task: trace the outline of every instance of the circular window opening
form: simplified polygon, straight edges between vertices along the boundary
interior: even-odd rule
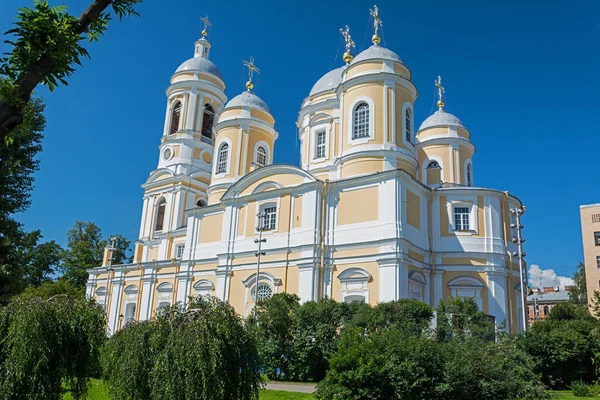
[[[253,291],[252,296],[255,301],[264,301],[268,299],[272,296],[272,290],[270,286],[268,284],[264,283],[260,283],[257,290],[256,285],[253,289]]]

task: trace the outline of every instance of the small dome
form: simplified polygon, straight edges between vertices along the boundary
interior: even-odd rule
[[[176,71],[177,72],[187,71],[200,72],[211,74],[217,77],[222,80],[222,76],[216,65],[206,58],[200,56],[196,56],[186,61],[179,66]]]
[[[249,91],[245,91],[235,97],[229,101],[225,107],[225,109],[229,108],[240,107],[250,107],[264,111],[270,113],[269,109],[265,102],[253,93]]]
[[[309,95],[311,96],[319,93],[335,89],[342,81],[342,74],[346,66],[343,66],[330,71],[321,77],[315,84],[312,88]]]
[[[461,120],[457,117],[443,110],[438,110],[433,114],[426,119],[420,126],[419,131],[429,128],[439,126],[456,126],[461,127],[466,129]]]
[[[372,46],[358,54],[351,63],[352,64],[358,63],[358,62],[370,59],[383,59],[390,60],[402,63],[402,61],[398,55],[392,51],[384,47],[377,45],[372,45]]]

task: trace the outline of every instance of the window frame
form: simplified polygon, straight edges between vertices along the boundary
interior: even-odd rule
[[[370,115],[370,108],[368,102],[361,101],[354,106],[352,110],[352,140],[358,140],[370,137],[369,136],[369,128],[371,120]],[[365,109],[360,111],[359,108]],[[361,119],[365,119],[362,122]]]
[[[154,232],[163,232],[165,227],[166,211],[167,202],[165,197],[161,196],[156,203],[156,209],[155,218],[153,226],[154,228]],[[160,229],[159,226],[159,220],[160,222]],[[162,218],[160,217],[162,213]]]
[[[206,103],[202,109],[202,120],[200,126],[200,133],[202,137],[208,138],[212,140],[214,136],[213,127],[214,129],[214,121],[216,114],[215,110],[210,103]],[[206,116],[211,117],[210,132],[210,136],[205,135],[204,129],[205,127],[205,120]]]
[[[257,299],[257,292],[259,288],[264,287],[268,288],[270,292],[268,297],[267,297],[263,299],[259,299],[258,301],[265,301],[269,299],[275,294],[275,290],[274,289],[270,284],[266,282],[261,280],[257,284],[255,283],[250,290],[250,296],[252,300],[252,301],[256,303]]]
[[[215,163],[215,176],[223,176],[229,173],[230,158],[231,153],[230,148],[231,150],[231,143],[226,140],[221,142],[218,146],[217,159]],[[223,170],[221,167],[222,161],[221,163],[222,152],[225,145],[227,148],[227,152],[223,166]]]
[[[322,160],[327,158],[327,143],[328,135],[327,129],[323,128],[319,128],[321,129],[315,130],[314,137],[314,147],[313,160]],[[323,141],[324,142],[320,143],[320,139],[321,135],[323,137]],[[322,150],[322,155],[321,153]]]
[[[454,230],[459,231],[470,231],[471,225],[471,211],[470,207],[461,205],[459,206],[453,205]]]
[[[375,138],[375,104],[371,98],[367,96],[359,96],[351,103],[348,109],[347,123],[348,129],[347,128],[348,137],[347,141],[349,145],[358,145],[367,143]],[[368,106],[368,112],[369,122],[367,131],[369,135],[356,138],[354,138],[354,112],[359,104],[365,102]]]
[[[597,232],[594,232],[594,240],[595,246],[600,246],[600,233],[599,231],[595,231]]]
[[[404,111],[404,117],[403,115],[404,125],[404,134],[405,140],[406,142],[414,145],[414,136],[412,126],[413,115],[412,108],[410,107],[406,107]]]
[[[448,221],[449,231],[457,235],[472,235],[479,232],[478,219],[478,215],[479,209],[476,196],[469,197],[468,195],[463,197],[458,197],[448,198],[447,203]],[[460,230],[456,229],[454,211],[455,207],[465,207],[469,208],[469,230]]]
[[[596,256],[596,265],[599,270],[600,268],[600,255]]]
[[[180,260],[182,259],[185,251],[185,243],[176,243],[174,247],[175,259]]]
[[[170,110],[170,116],[169,125],[168,136],[174,135],[181,130],[181,121],[183,105],[181,100],[175,99],[171,105]],[[177,110],[177,126],[174,130],[174,118]]]
[[[259,167],[266,166],[270,164],[270,147],[268,143],[262,140],[259,141],[254,144],[252,159],[252,160],[255,165],[255,166]],[[258,150],[262,147],[265,151],[265,164],[261,166],[258,162]]]

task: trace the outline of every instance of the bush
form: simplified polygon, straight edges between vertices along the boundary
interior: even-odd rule
[[[576,381],[571,384],[571,389],[575,397],[588,397],[590,394],[589,386],[581,381]]]
[[[113,399],[141,400],[152,399],[202,400],[207,399],[215,400],[228,399],[253,400],[258,398],[258,390],[261,384],[256,346],[252,336],[232,307],[218,300],[199,297],[190,304],[190,309],[186,312],[175,306],[171,309],[160,312],[154,320],[129,324],[107,341],[103,349],[101,358],[105,382]]]
[[[105,340],[105,321],[103,309],[94,302],[81,299],[74,299],[67,296],[58,296],[45,301],[40,298],[18,299],[14,301],[0,311],[0,400],[15,399],[61,399],[62,383],[67,386],[75,400],[85,398],[89,384],[89,377],[97,374],[99,350]]]

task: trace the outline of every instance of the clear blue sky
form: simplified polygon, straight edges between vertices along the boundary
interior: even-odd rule
[[[113,22],[106,36],[89,47],[91,56],[65,86],[52,93],[39,89],[47,107],[48,124],[30,209],[18,218],[30,229],[41,229],[45,237],[65,244],[65,233],[76,220],[94,221],[107,233],[120,232],[135,241],[138,234],[143,192],[140,186],[157,164],[166,100],[164,93],[170,76],[181,62],[193,56],[193,44],[202,29],[198,18],[208,13],[213,24],[211,59],[222,71],[230,99],[245,88],[241,61],[253,55],[262,72],[254,91],[268,103],[280,134],[275,150],[275,163],[299,164],[295,122],[300,104],[316,80],[330,69],[342,65],[339,28],[348,23],[359,50],[369,46],[368,10],[373,1],[223,1],[203,2],[188,0],[146,1],[138,8],[142,17]],[[579,204],[600,202],[598,155],[600,146],[597,117],[600,95],[600,3],[594,0],[404,1],[379,1],[385,46],[395,50],[411,70],[420,94],[415,109],[418,124],[432,112],[434,79],[441,74],[447,94],[447,109],[463,120],[475,143],[474,176],[476,185],[510,191],[529,207],[524,222],[528,262],[570,277],[574,266],[582,257]],[[2,0],[0,7],[0,31],[10,29],[17,7],[31,5],[33,0]],[[78,15],[91,0],[64,0],[72,12]]]

